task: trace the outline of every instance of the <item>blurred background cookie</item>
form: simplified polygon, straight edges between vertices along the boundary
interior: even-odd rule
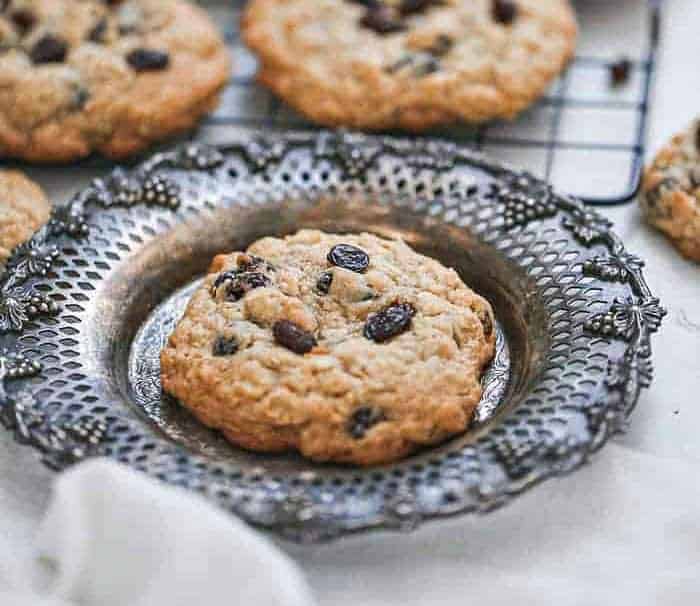
[[[578,30],[573,10],[567,0],[251,0],[240,25],[244,40],[260,58],[259,80],[308,117],[321,124],[369,129],[399,128],[417,130],[457,121],[480,122],[495,118],[512,118],[539,98],[567,64],[574,50]]]
[[[0,155],[45,162],[70,161],[97,151],[110,157],[123,157],[139,151],[154,142],[194,126],[204,114],[213,109],[230,72],[228,53],[220,35],[204,11],[181,0],[127,0],[123,2],[105,2],[98,0],[0,0]]]
[[[700,119],[696,119],[685,131],[676,135],[661,149],[645,172],[640,199],[642,209],[649,223],[667,235],[678,250],[687,258],[700,262]]]
[[[25,241],[38,229],[48,221],[50,213],[50,204],[41,188],[22,174],[15,171],[0,170],[0,274],[4,265],[14,248]]]

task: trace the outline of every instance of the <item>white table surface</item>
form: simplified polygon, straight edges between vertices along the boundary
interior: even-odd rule
[[[350,538],[330,545],[313,547],[284,546],[306,573],[322,605],[469,604],[472,596],[482,604],[618,604],[621,587],[632,604],[696,604],[700,589],[700,545],[682,545],[683,528],[668,528],[658,522],[664,510],[700,512],[697,499],[690,500],[688,486],[696,484],[695,469],[700,460],[700,365],[700,266],[682,260],[661,236],[644,226],[635,205],[605,210],[629,248],[646,259],[648,282],[670,312],[660,333],[654,337],[655,382],[642,396],[628,432],[602,451],[587,467],[567,478],[547,482],[500,511],[481,518],[468,517],[433,523],[410,535],[374,534]],[[697,26],[700,21],[700,3],[696,0],[668,0],[666,8],[662,46],[648,140],[651,153],[700,111],[700,39]],[[45,469],[29,449],[15,445],[7,433],[0,431],[0,579],[3,572],[3,558],[30,547],[32,534],[48,500],[52,473]],[[35,168],[27,172],[50,187],[54,200],[64,199],[87,178],[61,180],[66,185],[58,188],[54,174]],[[615,551],[605,539],[612,535],[619,539]],[[615,479],[625,477],[623,489]],[[578,0],[603,3],[609,0]]]

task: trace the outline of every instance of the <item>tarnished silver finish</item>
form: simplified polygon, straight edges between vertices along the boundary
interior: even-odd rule
[[[245,140],[216,148],[191,144],[157,156],[132,171],[116,171],[77,195],[70,205],[56,210],[50,224],[16,252],[0,282],[0,384],[0,421],[37,450],[56,468],[102,453],[171,483],[194,489],[249,521],[300,541],[325,540],[346,532],[380,527],[410,529],[430,517],[491,510],[544,478],[574,470],[621,428],[651,378],[651,337],[665,313],[644,282],[641,260],[627,253],[606,220],[534,178],[449,143],[368,137],[335,132]],[[263,235],[290,233],[302,227],[401,236],[414,248],[455,268],[472,287],[492,301],[499,321],[497,356],[484,379],[484,396],[468,433],[391,465],[369,469],[314,464],[296,456],[265,456],[239,450],[200,424],[160,392],[158,353],[197,281],[217,252],[242,248]]]

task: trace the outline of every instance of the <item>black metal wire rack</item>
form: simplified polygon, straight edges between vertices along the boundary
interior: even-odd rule
[[[658,1],[637,3],[633,6],[628,2],[578,3],[581,37],[578,54],[566,72],[554,83],[545,97],[513,122],[496,122],[476,128],[466,126],[432,130],[426,136],[438,136],[467,144],[511,162],[553,182],[561,190],[573,194],[594,205],[614,205],[626,203],[636,195],[640,180],[652,81],[655,68],[661,10]],[[312,124],[286,106],[273,95],[255,83],[256,59],[240,42],[237,26],[243,1],[225,3],[203,2],[224,30],[234,58],[234,71],[219,108],[205,123],[196,137],[220,142],[231,129],[256,131],[316,128]],[[609,65],[623,56],[631,61],[630,77],[622,86],[611,86]],[[615,33],[613,19],[600,12],[615,9],[617,17],[624,11],[626,31],[633,20],[640,31]],[[600,36],[609,36],[604,44],[599,44]]]

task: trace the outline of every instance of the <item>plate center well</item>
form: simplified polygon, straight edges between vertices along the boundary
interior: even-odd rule
[[[173,398],[162,392],[160,377],[160,352],[183,313],[191,296],[200,284],[201,279],[196,279],[176,291],[152,311],[141,327],[132,343],[128,364],[128,381],[133,401],[166,435],[189,449],[202,454],[219,457],[241,456],[244,451],[226,442],[219,433],[208,429],[196,419]],[[510,352],[503,328],[497,323],[497,340],[495,357],[482,378],[483,392],[481,400],[474,414],[473,427],[480,425],[492,418],[504,396],[507,387],[510,369]],[[281,455],[256,455],[261,459],[279,459]],[[257,457],[252,453],[243,453],[247,457]]]
[[[504,413],[521,400],[541,366],[547,346],[546,316],[535,295],[534,280],[492,246],[472,236],[468,230],[426,219],[420,213],[367,200],[308,199],[274,200],[252,207],[218,208],[181,223],[152,239],[114,273],[105,289],[129,293],[122,306],[109,308],[111,316],[101,318],[113,336],[110,358],[117,387],[126,401],[155,431],[188,450],[240,468],[261,467],[281,475],[312,469],[344,474],[355,468],[322,466],[295,455],[269,455],[247,452],[228,443],[220,434],[205,427],[173,399],[162,393],[160,381],[160,352],[214,255],[243,248],[264,235],[282,236],[309,227],[337,233],[370,232],[386,237],[400,237],[418,252],[434,258],[457,271],[469,286],[491,302],[497,318],[498,354],[484,378],[484,394],[469,432],[416,454],[397,465],[413,465],[460,449],[476,440]]]

